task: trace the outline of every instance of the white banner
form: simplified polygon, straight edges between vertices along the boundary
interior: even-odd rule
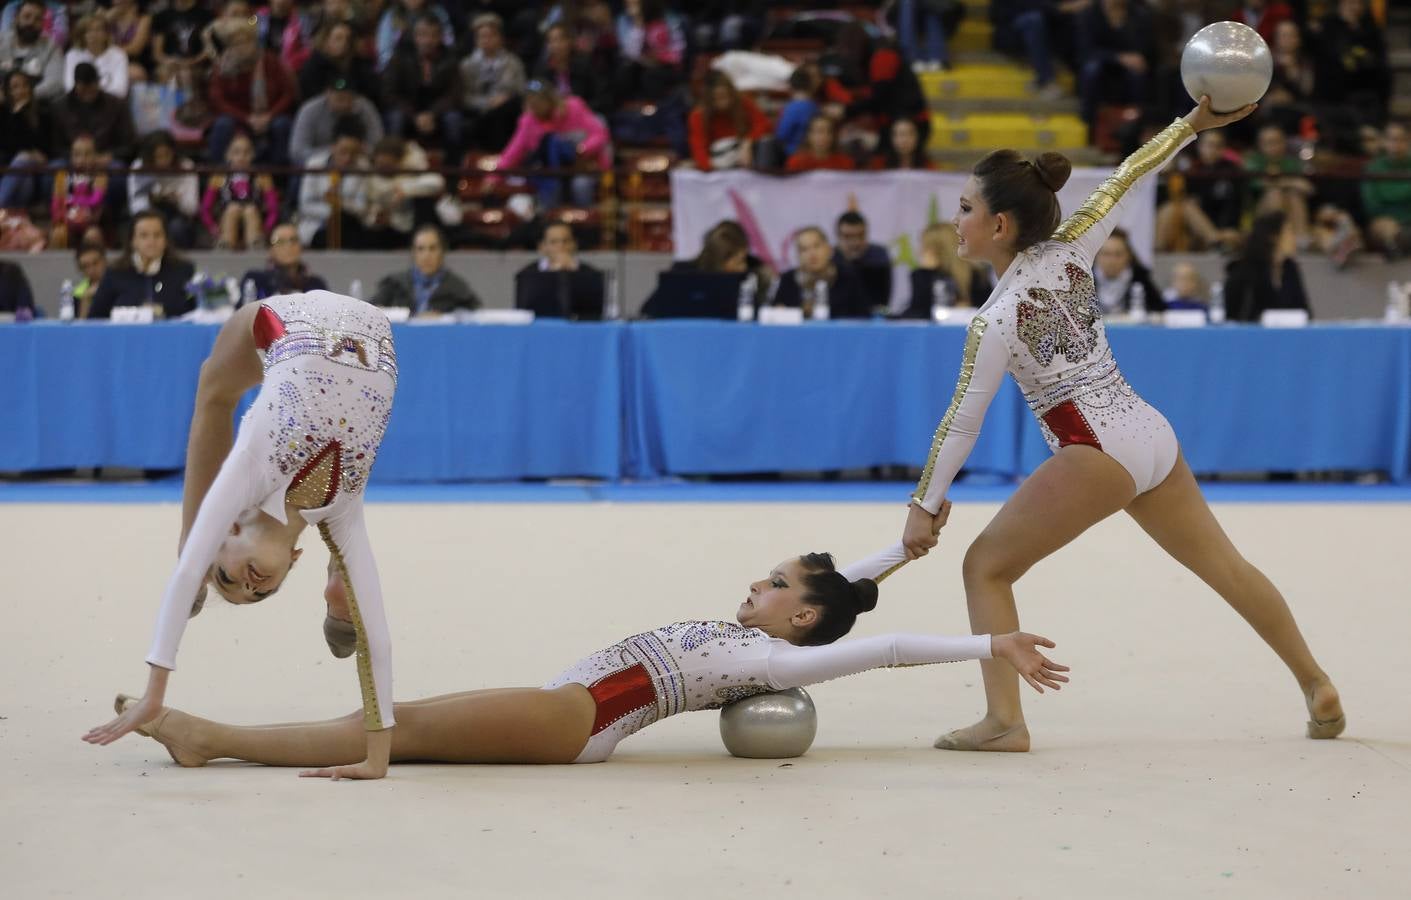
[[[769,176],[741,170],[710,173],[675,168],[671,173],[674,252],[678,259],[694,258],[700,251],[704,234],[722,219],[738,220],[750,237],[752,252],[780,272],[795,266],[793,235],[801,228],[818,225],[834,240],[836,219],[845,211],[856,210],[868,220],[870,241],[887,247],[897,267],[893,293],[893,303],[905,303],[910,286],[906,272],[917,263],[920,233],[931,223],[952,220],[968,173],[911,171],[873,172],[816,172],[790,177]],[[1150,265],[1154,241],[1156,180],[1148,177],[1134,189],[1136,194],[1120,224],[1128,231],[1138,256]],[[1064,214],[1079,207],[1111,170],[1082,168],[1075,170],[1059,197]]]

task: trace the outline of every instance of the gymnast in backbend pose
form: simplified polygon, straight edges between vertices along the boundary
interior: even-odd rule
[[[621,740],[668,715],[714,708],[753,694],[809,684],[880,667],[915,665],[974,659],[1005,659],[1038,690],[1067,681],[1066,668],[1047,659],[1037,648],[1054,646],[1044,638],[1022,633],[952,637],[897,634],[834,642],[850,631],[858,614],[875,608],[879,580],[906,561],[900,544],[838,572],[826,553],[788,559],[750,588],[736,614],[737,624],[720,621],[685,621],[633,636],[582,660],[541,688],[509,688],[463,692],[395,705],[399,725],[392,737],[391,760],[460,763],[561,763],[606,761]],[[362,753],[359,714],[322,722],[249,727],[225,725],[166,708],[139,730],[164,744],[178,764],[198,767],[213,759],[229,758],[279,766],[335,766],[357,760]],[[119,695],[118,709],[135,701]],[[324,775],[327,768],[302,774]]]
[[[1268,579],[1236,550],[1210,511],[1164,417],[1139,397],[1118,370],[1107,341],[1091,274],[1094,256],[1118,222],[1132,187],[1177,154],[1199,132],[1245,118],[1254,105],[1224,116],[1211,112],[1208,97],[1132,155],[1061,225],[1056,193],[1067,180],[1071,165],[1058,153],[1044,153],[1035,164],[1006,149],[980,160],[963,190],[955,220],[961,258],[990,262],[1000,281],[969,327],[958,385],[936,432],[928,462],[914,494],[902,541],[912,559],[937,544],[938,513],[952,480],[975,443],[986,409],[1008,370],[1022,390],[1054,455],[1025,480],[967,551],[963,574],[973,631],[1003,633],[1019,627],[1012,585],[1031,567],[1113,513],[1125,509],[1160,546],[1220,594],[1276,652],[1297,679],[1309,711],[1308,737],[1333,738],[1346,726],[1338,693],[1309,650],[1285,601]],[[1013,673],[993,663],[981,663],[988,707],[981,722],[943,735],[935,744],[941,749],[1023,751],[1031,746]]]
[[[394,724],[389,640],[378,576],[364,522],[363,489],[387,425],[398,375],[389,321],[372,305],[325,291],[277,296],[237,311],[221,331],[201,371],[188,448],[179,561],[164,593],[148,661],[151,667],[146,695],[119,708],[117,718],[86,733],[84,741],[105,746],[159,714],[186,620],[201,610],[208,584],[233,604],[257,603],[277,591],[300,552],[294,545],[306,525],[314,525],[331,555],[325,637],[336,656],[356,654],[363,699],[357,748],[331,776],[376,779],[386,774]],[[241,394],[258,385],[261,389],[234,437],[231,426]]]

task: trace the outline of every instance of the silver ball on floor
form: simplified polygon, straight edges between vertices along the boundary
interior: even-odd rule
[[[721,736],[727,750],[736,757],[762,759],[781,759],[801,756],[810,748],[817,731],[816,709],[808,693],[801,688],[792,688],[783,691],[759,694],[732,702],[722,709],[720,717]]]

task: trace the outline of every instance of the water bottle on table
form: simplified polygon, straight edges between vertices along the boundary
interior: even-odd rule
[[[1223,324],[1226,319],[1226,311],[1224,295],[1224,281],[1215,281],[1211,288],[1211,296],[1208,316],[1211,324]]]
[[[1138,282],[1134,282],[1130,288],[1130,299],[1129,316],[1133,322],[1144,323],[1147,319],[1146,295],[1144,286]]]
[[[828,282],[819,280],[816,289],[816,297],[811,318],[820,321],[825,321],[830,319],[830,311],[828,293]]]
[[[737,312],[737,321],[742,322],[752,322],[755,317],[755,301],[757,289],[756,278],[751,274],[747,274],[741,282],[739,289]]]
[[[60,292],[59,319],[66,322],[75,319],[74,284],[71,279],[65,279],[61,285]]]
[[[952,302],[949,282],[938,274],[935,278],[932,285],[932,296],[931,317],[933,322],[940,323],[946,321],[949,317]]]

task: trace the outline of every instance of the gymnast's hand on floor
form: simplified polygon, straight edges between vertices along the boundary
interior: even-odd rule
[[[364,761],[355,765],[336,766],[302,771],[299,777],[324,777],[335,781],[344,779],[357,780],[371,780],[380,779],[386,776],[388,769],[386,764],[378,766],[369,761]]]
[[[1056,691],[1061,689],[1060,682],[1067,683],[1070,678],[1060,673],[1069,671],[1069,667],[1051,661],[1040,652],[1037,647],[1053,648],[1056,644],[1044,637],[1017,631],[1006,634],[992,636],[992,656],[1008,661],[1037,692],[1042,693],[1045,685]]]
[[[937,515],[933,516],[924,508],[914,501],[910,506],[902,540],[907,553],[907,561],[914,560],[925,555],[938,544],[938,534],[946,523],[951,507],[951,501],[944,500]]]
[[[93,728],[82,737],[83,741],[101,746],[105,746],[119,739],[143,724],[156,718],[161,710],[161,700],[154,698],[149,694],[104,725]]]

